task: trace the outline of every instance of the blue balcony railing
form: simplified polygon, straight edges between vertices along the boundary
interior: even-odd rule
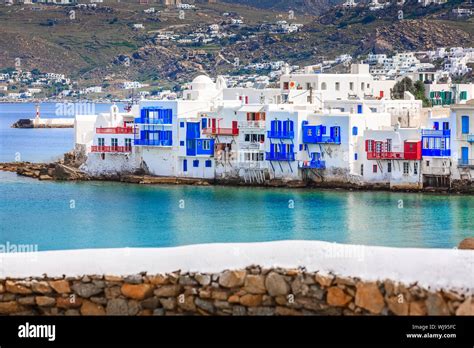
[[[293,139],[294,137],[294,131],[268,131],[267,133],[267,137],[269,138],[280,139]]]
[[[451,150],[449,149],[422,149],[422,156],[435,157],[450,157],[451,155]]]
[[[139,139],[135,139],[134,141],[134,145],[139,146],[172,146],[172,140],[155,140]]]
[[[422,129],[422,136],[435,137],[450,137],[451,134],[451,130],[450,129],[444,130],[426,129]]]
[[[137,124],[141,124],[160,125],[172,125],[172,119],[171,117],[159,118],[153,118],[141,117],[139,118],[135,118],[135,123]]]
[[[301,161],[299,165],[300,168],[303,169],[325,169],[326,167],[326,165],[325,161],[319,160],[315,160],[311,161]]]
[[[266,160],[269,161],[295,161],[295,153],[293,152],[270,152],[266,152]]]

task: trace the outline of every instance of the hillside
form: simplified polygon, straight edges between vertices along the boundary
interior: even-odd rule
[[[310,64],[345,53],[357,56],[373,52],[391,53],[396,51],[432,49],[441,46],[474,46],[474,20],[451,18],[449,14],[456,3],[422,9],[414,0],[404,8],[404,21],[397,20],[398,7],[394,6],[375,12],[362,7],[349,10],[327,5],[331,0],[314,1],[306,0],[288,2],[240,0],[240,4],[197,4],[196,10],[186,10],[182,19],[177,8],[166,8],[160,5],[140,5],[128,2],[106,2],[95,9],[75,9],[75,20],[69,18],[71,7],[51,6],[0,6],[0,69],[13,67],[16,58],[20,58],[23,70],[39,69],[39,71],[64,73],[85,86],[97,84],[112,85],[124,80],[137,80],[149,83],[153,86],[174,87],[203,72],[213,75],[220,73],[240,74],[244,64],[266,61],[284,60],[297,65]],[[264,28],[281,20],[304,24],[301,31],[288,34],[276,33]],[[208,32],[210,24],[218,24],[225,37],[209,42],[202,41],[190,42],[192,38]],[[289,19],[287,9],[295,5],[295,10],[308,9],[304,15],[296,11],[294,20]],[[161,40],[158,35],[177,35],[182,41]],[[230,24],[230,18],[241,18],[244,24],[238,26]],[[312,13],[314,7],[327,10],[320,16]],[[143,13],[151,6],[156,9],[156,13]],[[144,29],[133,29],[136,23],[143,24]],[[249,4],[265,8],[257,10]],[[237,58],[240,66],[233,66]]]

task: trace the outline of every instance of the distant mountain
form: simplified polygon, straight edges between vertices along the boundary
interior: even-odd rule
[[[245,5],[263,9],[283,11],[288,10],[293,10],[299,13],[305,13],[313,15],[318,15],[328,10],[331,6],[343,3],[345,0],[223,0],[223,2]]]

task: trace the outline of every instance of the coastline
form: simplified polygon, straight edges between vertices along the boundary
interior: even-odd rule
[[[285,181],[278,179],[269,180],[263,184],[251,183],[246,183],[242,180],[232,179],[223,180],[219,179],[186,178],[176,177],[153,176],[141,173],[92,176],[81,171],[71,157],[70,159],[66,153],[64,161],[48,163],[14,162],[0,163],[0,171],[14,172],[19,175],[45,181],[49,180],[54,181],[102,181],[149,185],[167,185],[222,186],[247,187],[276,188],[341,190],[354,191],[374,191],[391,192],[414,193],[426,193],[450,195],[455,195],[459,194],[468,195],[474,195],[474,184],[471,183],[455,182],[453,186],[449,188],[443,187],[406,188],[392,187],[388,184],[354,184],[349,182],[323,181],[318,182],[314,181],[303,181],[299,180]]]

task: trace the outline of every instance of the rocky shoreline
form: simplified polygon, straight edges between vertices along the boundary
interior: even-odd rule
[[[51,163],[14,162],[0,163],[0,171],[14,172],[22,176],[33,178],[44,181],[48,180],[59,181],[104,181],[151,185],[184,185],[207,186],[213,185],[230,186],[268,187],[279,188],[305,188],[338,190],[361,191],[419,192],[426,193],[451,194],[474,194],[474,183],[465,181],[454,181],[451,188],[442,188],[428,187],[420,189],[410,188],[392,188],[387,184],[367,184],[361,185],[345,182],[323,181],[318,182],[314,181],[308,182],[299,180],[287,181],[276,179],[269,180],[263,184],[251,184],[235,179],[211,179],[191,178],[165,177],[148,175],[143,173],[127,174],[121,175],[117,174],[94,176],[81,171],[78,164],[74,159],[72,154],[66,154],[64,160]]]

